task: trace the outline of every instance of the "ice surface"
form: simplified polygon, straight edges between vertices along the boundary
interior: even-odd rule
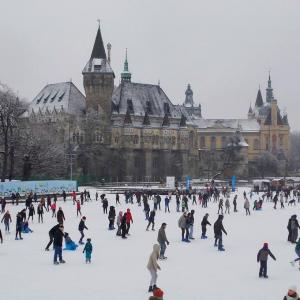
[[[166,252],[169,260],[159,262],[162,269],[159,273],[158,284],[165,292],[165,300],[241,300],[266,300],[282,299],[290,285],[297,284],[299,290],[300,272],[297,267],[293,267],[288,263],[295,257],[294,246],[287,242],[287,223],[290,216],[299,211],[299,206],[274,210],[271,203],[264,203],[262,211],[257,212],[251,211],[251,217],[246,217],[243,208],[242,189],[240,188],[238,200],[238,213],[225,215],[224,224],[229,236],[224,236],[225,252],[220,253],[213,246],[213,235],[212,228],[208,228],[208,240],[200,240],[201,219],[207,211],[210,215],[209,220],[213,223],[217,217],[217,205],[211,202],[208,209],[204,209],[199,206],[189,206],[196,210],[194,235],[197,239],[189,244],[180,242],[180,231],[176,223],[181,214],[175,212],[175,197],[171,202],[171,214],[157,211],[156,222],[156,230],[162,222],[168,223],[166,232],[170,242]],[[44,249],[48,241],[48,231],[57,222],[46,212],[44,224],[38,224],[36,215],[33,223],[29,222],[34,234],[23,234],[24,241],[14,241],[16,211],[24,206],[15,207],[7,206],[13,217],[12,233],[8,236],[4,232],[4,225],[0,224],[5,241],[0,247],[0,259],[1,299],[13,300],[17,299],[30,300],[54,300],[104,299],[117,300],[121,299],[136,300],[148,299],[149,295],[147,291],[150,277],[146,268],[147,261],[157,237],[157,232],[145,231],[146,223],[142,209],[135,204],[124,205],[124,197],[120,196],[122,205],[116,208],[117,214],[120,209],[124,210],[128,207],[132,210],[134,223],[131,228],[131,236],[125,241],[116,236],[114,231],[108,231],[107,215],[103,215],[100,201],[85,203],[82,208],[83,215],[87,217],[86,224],[89,229],[86,233],[86,238],[91,237],[94,248],[91,264],[86,266],[81,246],[74,252],[62,252],[67,264],[53,266],[53,251],[45,252]],[[268,242],[271,250],[277,259],[276,263],[270,258],[268,267],[269,279],[258,279],[258,264],[256,260],[257,252],[264,242]],[[59,203],[66,215],[65,230],[77,242],[79,238],[78,225],[80,219],[76,217],[76,211],[71,200],[66,203]],[[114,195],[108,195],[110,204],[114,205]],[[91,192],[94,199],[95,188]]]

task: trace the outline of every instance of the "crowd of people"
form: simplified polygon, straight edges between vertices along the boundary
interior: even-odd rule
[[[195,211],[192,206],[197,205],[206,209],[210,203],[216,205],[218,217],[212,225],[209,219],[209,214],[205,213],[202,217],[201,226],[201,239],[207,239],[207,226],[212,226],[214,234],[214,246],[220,251],[225,251],[223,240],[223,234],[228,235],[223,223],[224,216],[239,212],[238,202],[238,194],[232,194],[229,188],[218,188],[212,184],[197,192],[192,190],[171,192],[165,195],[150,192],[134,191],[125,191],[124,200],[126,205],[137,204],[143,211],[146,223],[145,231],[155,231],[157,210],[167,214],[171,213],[170,202],[175,200],[176,213],[180,214],[178,221],[182,243],[190,243],[195,239],[194,234]],[[16,215],[16,221],[15,240],[23,240],[22,233],[33,233],[29,226],[29,222],[34,220],[36,213],[38,217],[38,223],[44,223],[43,215],[49,212],[58,223],[49,230],[49,241],[44,250],[49,251],[52,244],[54,250],[53,261],[54,265],[64,264],[63,250],[75,251],[79,245],[84,245],[85,263],[91,263],[93,248],[90,237],[84,241],[85,236],[84,232],[89,229],[86,224],[87,217],[82,215],[81,208],[85,202],[92,201],[90,192],[86,190],[80,193],[72,192],[69,196],[76,208],[76,217],[80,217],[78,228],[80,236],[78,244],[72,240],[69,233],[65,231],[64,226],[65,216],[62,207],[58,205],[58,197],[63,203],[67,201],[68,195],[64,192],[60,195],[38,195],[32,192],[25,198],[25,206]],[[264,193],[255,192],[243,193],[243,207],[246,216],[251,216],[251,211],[258,211],[262,209],[264,204],[272,201],[276,210],[278,200],[282,210],[286,205],[293,205],[300,202],[300,194],[298,190],[290,188],[282,190],[273,191],[269,190]],[[121,197],[119,193],[115,193],[115,205],[110,205],[105,194],[101,194],[97,191],[94,198],[102,205],[103,214],[108,216],[108,230],[116,231],[116,235],[126,240],[130,235],[130,229],[133,222],[133,216],[129,207],[124,212],[115,210],[121,203]],[[157,261],[166,259],[166,247],[170,244],[166,232],[167,224],[163,221],[158,231],[157,240],[150,255],[147,267],[151,277],[148,292],[153,293],[152,300],[163,299],[163,291],[157,285],[158,272],[161,268]],[[295,245],[296,258],[290,262],[293,267],[298,261],[300,271],[300,237],[298,240],[298,231],[300,227],[295,213],[288,221],[288,242]],[[257,262],[260,263],[259,278],[268,278],[267,269],[268,256],[276,260],[266,241],[257,254]],[[6,208],[7,202],[5,198],[0,198],[2,217],[1,221],[5,227],[5,233],[9,234],[11,229],[12,217],[10,213]],[[17,193],[11,195],[11,205],[21,205],[21,196]],[[297,299],[297,290],[293,287],[288,292],[284,299]],[[3,242],[3,235],[0,229],[0,241]],[[63,249],[63,241],[65,241],[65,246]],[[231,211],[231,203],[233,207]]]

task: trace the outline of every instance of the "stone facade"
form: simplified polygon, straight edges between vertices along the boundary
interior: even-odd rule
[[[69,152],[76,148],[75,173],[113,180],[158,180],[170,175],[180,179],[188,175],[192,177],[210,176],[220,171],[229,176],[234,174],[240,177],[248,177],[248,163],[255,161],[262,152],[269,151],[286,159],[289,153],[289,128],[287,116],[282,116],[274,98],[270,77],[268,83],[266,104],[263,100],[259,90],[254,109],[250,107],[247,119],[206,119],[202,117],[201,104],[195,105],[191,86],[188,84],[183,105],[174,105],[159,85],[135,83],[131,81],[131,74],[128,67],[127,51],[120,84],[115,88],[115,76],[110,64],[110,43],[107,57],[99,27],[91,56],[82,72],[85,96],[71,83],[63,83],[46,86],[34,99],[24,117],[31,126],[42,122],[56,128]]]

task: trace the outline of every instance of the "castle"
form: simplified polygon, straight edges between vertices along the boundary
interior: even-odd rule
[[[49,84],[43,88],[33,100],[23,116],[32,127],[42,124],[55,132],[56,141],[65,145],[66,153],[71,152],[74,161],[73,172],[78,175],[89,175],[110,180],[158,180],[167,176],[174,176],[179,179],[186,176],[197,177],[224,170],[225,160],[231,171],[227,175],[235,174],[241,177],[248,177],[248,166],[254,163],[263,152],[270,152],[285,161],[289,154],[289,137],[290,129],[286,115],[282,115],[273,94],[270,75],[268,82],[265,103],[259,88],[254,108],[250,107],[246,119],[207,119],[203,118],[200,104],[196,105],[193,96],[193,92],[190,85],[187,86],[184,104],[174,105],[159,85],[136,83],[132,82],[128,64],[127,51],[120,84],[115,87],[115,74],[111,67],[111,44],[107,45],[106,52],[99,26],[90,58],[82,71],[85,97],[72,82]],[[239,153],[235,163],[229,162],[226,150],[234,141]]]

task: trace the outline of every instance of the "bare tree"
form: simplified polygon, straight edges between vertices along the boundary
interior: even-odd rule
[[[1,178],[2,183],[7,178],[12,179],[13,177],[15,162],[15,148],[17,140],[19,130],[18,121],[19,116],[24,112],[24,106],[12,90],[6,86],[0,83],[0,139],[2,147],[0,151],[2,155],[1,159],[2,163]]]

